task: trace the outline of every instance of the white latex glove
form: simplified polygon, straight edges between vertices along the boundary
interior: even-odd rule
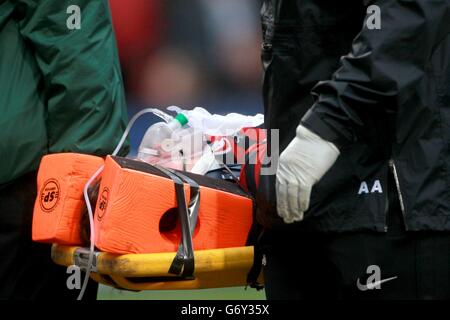
[[[336,146],[332,143],[324,140],[317,135],[301,125],[299,125],[296,132],[296,136],[280,156],[276,177],[276,185],[277,207],[278,215],[283,219],[285,223],[290,223],[303,220],[304,212],[308,209],[310,200],[311,189],[334,164],[340,153]]]

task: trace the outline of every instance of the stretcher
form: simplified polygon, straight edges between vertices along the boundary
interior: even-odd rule
[[[253,246],[231,248],[200,250],[194,251],[195,261],[195,271],[192,277],[184,278],[170,274],[168,271],[173,261],[175,253],[127,254],[121,255],[99,252],[95,252],[91,278],[100,283],[117,288],[135,291],[150,290],[181,290],[232,287],[247,285],[247,275],[253,263]],[[52,258],[55,263],[64,266],[78,265],[82,270],[86,268],[89,252],[87,248],[54,244],[52,248]],[[262,283],[262,276],[258,281]]]
[[[41,163],[38,180],[39,195],[36,200],[33,222],[33,240],[53,243],[52,258],[58,264],[65,266],[77,265],[83,270],[88,270],[89,250],[83,246],[80,233],[83,228],[81,220],[84,201],[82,192],[87,181],[100,166],[104,167],[95,207],[94,225],[96,250],[91,266],[91,278],[100,283],[118,288],[136,291],[147,290],[176,290],[243,286],[247,284],[247,276],[254,262],[254,251],[252,246],[247,246],[247,239],[252,222],[253,200],[234,183],[167,169],[125,158],[109,156],[105,158],[74,154],[56,154],[46,156]]]

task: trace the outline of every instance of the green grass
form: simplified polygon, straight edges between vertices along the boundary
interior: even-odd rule
[[[101,285],[99,286],[98,300],[264,300],[266,299],[264,291],[259,291],[249,288],[246,290],[242,287],[238,287],[215,289],[187,290],[159,290],[136,292],[132,292],[124,291]]]

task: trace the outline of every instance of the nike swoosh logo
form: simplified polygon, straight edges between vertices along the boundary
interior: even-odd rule
[[[362,291],[371,290],[380,285],[386,282],[391,281],[397,278],[397,276],[389,278],[388,278],[371,283],[365,285],[361,285],[359,277],[357,280],[357,285],[358,289]]]

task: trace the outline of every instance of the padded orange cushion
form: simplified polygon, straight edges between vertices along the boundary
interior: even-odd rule
[[[175,252],[178,248],[181,236],[181,230],[176,207],[176,201],[174,183],[168,178],[162,175],[153,167],[145,163],[123,158],[108,156],[106,160],[95,214],[96,246],[102,251],[121,254],[140,253]],[[247,237],[252,221],[253,201],[236,184],[229,182],[191,174],[195,181],[200,184],[200,205],[197,225],[193,238],[194,249],[199,250],[245,246]],[[189,186],[185,183],[185,191],[188,198],[189,192]],[[160,223],[167,226],[160,229]]]
[[[83,188],[88,180],[104,163],[103,158],[94,156],[71,153],[61,153],[48,155],[43,157],[39,169],[37,181],[38,193],[34,208],[32,232],[32,237],[34,241],[40,242],[73,245],[81,244],[80,233],[81,214],[85,204],[83,194]]]

